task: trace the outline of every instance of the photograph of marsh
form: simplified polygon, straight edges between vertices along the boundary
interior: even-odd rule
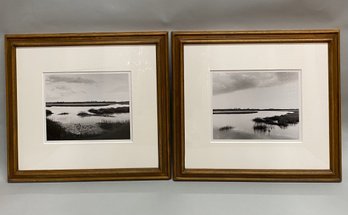
[[[64,72],[60,73],[44,73],[44,89],[46,128],[46,141],[90,140],[131,140],[130,96],[130,74],[127,72],[90,72],[86,73],[70,72]]]
[[[212,102],[213,140],[254,139],[298,140],[300,135],[300,79],[298,70],[290,70],[284,71],[281,70],[277,71],[211,71],[212,83]]]

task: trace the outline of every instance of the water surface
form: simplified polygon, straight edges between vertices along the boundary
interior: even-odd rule
[[[215,140],[232,139],[294,139],[292,140],[299,139],[299,123],[295,124],[290,124],[286,127],[281,127],[277,125],[273,125],[263,124],[268,127],[265,129],[255,129],[255,125],[258,125],[252,119],[259,118],[270,117],[278,115],[283,115],[291,112],[288,111],[259,111],[255,113],[229,114],[213,114],[213,137]],[[227,129],[222,129],[225,127]]]
[[[63,127],[59,129],[70,135],[57,135],[53,133],[56,128],[52,129],[52,125],[50,128],[48,125],[50,122],[47,121],[47,135],[52,134],[55,136],[54,140],[61,139],[63,140],[68,139],[79,139],[83,140],[94,139],[124,139],[130,135],[130,113],[118,113],[99,115],[94,114],[88,111],[91,109],[110,108],[124,107],[128,107],[128,105],[113,104],[115,105],[101,106],[55,106],[47,107],[45,108],[53,113],[53,114],[47,116],[47,119],[52,121],[58,126]],[[86,116],[82,116],[77,114],[82,113],[86,113]],[[123,129],[116,129],[116,126],[120,127],[121,124]]]

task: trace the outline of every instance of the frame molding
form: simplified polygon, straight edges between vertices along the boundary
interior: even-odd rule
[[[340,63],[339,30],[283,30],[281,31],[207,31],[185,32],[172,32],[172,39],[173,101],[172,105],[173,111],[173,131],[174,153],[174,180],[205,181],[253,181],[276,182],[340,182],[342,177],[341,168],[341,136],[340,91],[340,76],[339,67]],[[185,121],[184,98],[184,65],[183,48],[185,44],[236,44],[259,43],[328,43],[329,67],[329,108],[330,170],[286,170],[264,169],[189,169],[185,168]]]
[[[8,171],[8,182],[48,182],[81,181],[120,180],[131,180],[170,179],[171,175],[170,170],[169,125],[169,85],[168,62],[168,32],[121,32],[119,33],[79,33],[57,34],[39,34],[17,35],[5,35],[6,76],[7,104]],[[159,168],[131,168],[109,169],[89,169],[59,170],[19,170],[18,165],[18,138],[17,111],[16,56],[16,47],[32,47],[55,46],[81,46],[104,45],[142,45],[144,44],[152,44],[156,45],[157,74],[157,87],[158,143]]]

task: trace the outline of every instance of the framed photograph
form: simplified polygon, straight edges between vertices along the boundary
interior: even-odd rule
[[[7,91],[8,145],[8,182],[92,181],[105,180],[133,180],[170,179],[169,144],[169,99],[168,54],[168,36],[166,32],[140,32],[138,33],[101,33],[67,34],[17,35],[6,35]]]
[[[172,36],[173,76],[173,100],[174,180],[215,181],[274,181],[337,182],[341,181],[340,91],[339,60],[339,30],[301,30],[299,31],[248,31],[226,32],[174,32]]]

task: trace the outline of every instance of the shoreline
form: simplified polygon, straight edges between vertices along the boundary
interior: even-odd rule
[[[252,114],[265,111],[274,111],[283,112],[298,113],[299,111],[299,109],[213,109],[213,114]]]

